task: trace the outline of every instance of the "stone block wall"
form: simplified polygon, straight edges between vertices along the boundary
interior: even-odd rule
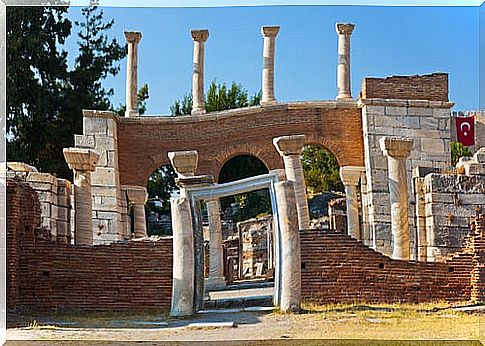
[[[48,173],[39,173],[34,167],[19,163],[8,163],[7,177],[22,181],[31,186],[36,193],[40,202],[41,214],[41,226],[49,230],[53,239],[65,243],[71,243],[71,209],[72,211],[71,197],[72,187],[70,181],[63,179],[59,179]]]
[[[92,174],[93,212],[93,239],[95,244],[105,244],[120,240],[129,239],[131,236],[129,227],[126,194],[122,193],[119,177],[118,154],[118,128],[119,118],[117,114],[111,112],[99,111],[84,111],[83,112],[83,135],[75,135],[75,146],[81,148],[86,148],[93,149],[99,154],[99,158],[96,169]]]
[[[461,159],[457,166],[457,173],[431,173],[424,176],[415,178],[415,185],[422,188],[416,189],[417,193],[416,199],[421,201],[421,208],[417,210],[418,224],[417,233],[423,235],[423,245],[426,249],[426,261],[444,261],[451,254],[460,250],[465,242],[472,222],[476,215],[485,211],[485,147],[474,154],[473,159]]]
[[[411,238],[411,245],[414,250],[416,246],[415,204],[412,180],[412,170],[416,167],[431,167],[446,168],[451,164],[450,141],[450,125],[451,119],[450,108],[454,104],[447,101],[447,75],[436,74],[427,76],[393,77],[386,79],[365,79],[362,96],[366,97],[361,100],[364,144],[365,164],[366,169],[365,186],[366,190],[362,194],[362,200],[367,214],[363,216],[369,226],[369,232],[363,232],[370,238],[362,240],[384,254],[391,255],[392,251],[391,223],[388,181],[388,162],[379,145],[379,139],[385,136],[392,137],[404,137],[413,139],[413,148],[407,162],[409,202],[409,214]],[[396,97],[413,97],[413,99],[396,99]],[[385,94],[380,88],[387,89],[390,94]],[[417,257],[415,251],[412,255],[412,259]],[[394,97],[385,99],[376,97]]]

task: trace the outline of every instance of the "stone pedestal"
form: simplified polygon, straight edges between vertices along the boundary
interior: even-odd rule
[[[340,168],[340,176],[343,183],[345,187],[346,197],[347,230],[349,236],[353,238],[358,240],[362,240],[362,235],[360,227],[359,212],[359,207],[357,191],[358,191],[358,186],[362,172],[364,171],[364,167],[346,166]]]
[[[351,91],[350,61],[350,37],[355,27],[355,24],[347,24],[337,23],[336,26],[336,30],[338,34],[338,56],[337,79],[338,94],[336,98],[338,100],[352,100]]]
[[[145,211],[145,206],[148,196],[147,191],[145,187],[137,186],[123,186],[122,189],[127,193],[128,202],[132,204],[133,212],[134,236],[136,238],[147,237],[147,231]]]
[[[169,152],[168,155],[170,162],[173,167],[179,178],[184,177],[191,177],[195,175],[196,170],[198,162],[198,155],[197,151],[178,151],[176,152]]]
[[[126,104],[125,117],[135,117],[139,116],[137,94],[138,94],[137,79],[138,53],[138,45],[140,41],[142,36],[141,32],[129,31],[125,31],[125,35],[128,45],[127,64],[126,87]]]
[[[223,244],[222,229],[220,215],[219,199],[211,199],[206,201],[208,216],[210,238],[209,241],[209,251],[210,255],[209,260],[209,274],[206,287],[207,291],[221,290],[225,288],[226,284],[223,267]]]
[[[194,277],[195,273],[194,252],[194,245],[191,210],[190,201],[186,198],[175,198],[171,200],[171,207],[173,238],[173,281],[171,307],[170,316],[190,316],[194,314]]]
[[[279,26],[263,26],[261,29],[261,33],[264,37],[263,56],[262,86],[262,94],[261,105],[265,105],[272,104],[276,103],[274,92],[274,60],[275,40],[280,28]]]
[[[292,136],[285,136],[274,138],[273,143],[279,153],[283,157],[286,175],[287,179],[294,182],[297,209],[298,213],[299,227],[301,229],[309,229],[309,213],[303,169],[300,156],[304,144],[306,140],[306,135],[294,135]]]
[[[209,30],[192,30],[191,34],[194,41],[193,64],[194,71],[193,69],[192,89],[193,101],[192,114],[202,114],[206,112],[205,108],[204,91],[204,55],[205,43],[209,36]]]
[[[278,208],[278,216],[281,235],[281,271],[280,304],[280,309],[284,312],[298,312],[301,307],[301,263],[300,242],[295,192],[293,180],[275,183],[275,189]]]
[[[406,159],[411,153],[413,142],[411,139],[400,138],[382,137],[379,142],[381,149],[388,160],[390,203],[391,201],[391,229],[393,245],[393,251],[392,255],[393,259],[410,260],[410,240],[408,214],[408,195],[407,176]]]
[[[99,157],[97,153],[90,149],[72,148],[65,148],[63,151],[65,159],[68,164],[69,168],[74,170],[74,199],[75,221],[75,245],[93,245],[92,203],[91,174],[96,168],[96,163]]]

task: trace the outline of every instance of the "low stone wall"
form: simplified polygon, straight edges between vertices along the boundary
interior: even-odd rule
[[[359,242],[341,233],[312,230],[301,232],[302,288],[302,297],[308,301],[315,301],[323,303],[339,303],[366,302],[381,303],[406,301],[411,302],[453,301],[470,300],[472,263],[474,256],[471,252],[464,252],[456,255],[446,263],[434,263],[393,260],[371,249]]]

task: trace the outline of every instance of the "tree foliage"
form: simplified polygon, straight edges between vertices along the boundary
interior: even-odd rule
[[[460,157],[472,156],[472,154],[469,149],[469,148],[465,146],[459,142],[455,141],[451,141],[451,157],[452,165],[456,165]]]
[[[304,149],[301,156],[307,190],[311,194],[321,193],[331,191],[343,191],[344,188],[339,175],[339,166],[335,157],[326,149],[311,145],[304,147]]]
[[[113,20],[104,21],[103,12],[94,6],[81,9],[83,20],[75,22],[78,39],[78,54],[75,59],[73,70],[67,70],[67,53],[59,50],[58,46],[63,44],[71,33],[72,23],[64,16],[68,7],[7,7],[7,103],[8,159],[27,162],[46,172],[67,178],[72,175],[63,157],[62,148],[74,145],[74,134],[82,132],[82,109],[90,109],[105,110],[112,109],[110,98],[113,94],[113,90],[103,88],[102,81],[109,75],[115,76],[119,71],[119,61],[126,56],[126,47],[119,44],[116,39],[108,39],[107,32],[113,27]]]
[[[147,101],[149,97],[149,89],[147,84],[144,84],[139,90],[137,94],[137,105],[139,114],[141,115],[145,114]],[[121,116],[125,116],[126,106],[127,105],[119,105],[119,106],[116,110],[117,114]]]

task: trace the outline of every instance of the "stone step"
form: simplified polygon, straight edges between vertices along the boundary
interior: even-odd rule
[[[204,300],[204,309],[243,309],[253,307],[273,307],[273,295],[269,296],[245,297],[231,298],[212,300]]]

